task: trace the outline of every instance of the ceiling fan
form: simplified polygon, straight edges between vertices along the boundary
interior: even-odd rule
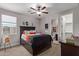
[[[48,11],[46,11],[46,6],[43,6],[43,7],[40,5],[39,4],[36,8],[36,9],[32,7],[29,8],[34,11],[29,14],[35,14],[35,13],[39,15],[37,16],[41,16],[42,13],[47,14],[48,14]]]

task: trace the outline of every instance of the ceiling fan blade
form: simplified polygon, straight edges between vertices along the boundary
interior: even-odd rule
[[[46,7],[45,6],[40,10],[44,10]]]
[[[41,12],[47,14],[49,13],[47,12]]]
[[[35,12],[30,13],[33,14],[37,12]]]
[[[36,11],[36,9],[35,9],[31,7],[30,6],[31,9]]]

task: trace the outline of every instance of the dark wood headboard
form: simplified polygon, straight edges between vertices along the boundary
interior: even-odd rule
[[[20,41],[21,39],[21,35],[24,30],[30,31],[31,30],[35,30],[35,27],[31,27],[30,25],[30,27],[24,26],[20,26]]]

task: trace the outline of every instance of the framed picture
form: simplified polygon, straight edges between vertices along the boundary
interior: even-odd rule
[[[45,24],[45,29],[48,29],[48,24]]]

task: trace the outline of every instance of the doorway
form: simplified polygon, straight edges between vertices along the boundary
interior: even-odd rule
[[[51,33],[53,41],[53,43],[58,44],[59,44],[59,39],[58,35],[59,37],[58,32],[58,19],[53,19],[51,22],[51,26],[52,24],[51,29]]]
[[[73,13],[68,13],[70,14],[63,15],[61,16],[60,21],[60,25],[61,31],[60,29],[61,34],[60,32],[61,37],[61,41],[64,42],[66,42],[66,39],[72,35],[73,33]]]

